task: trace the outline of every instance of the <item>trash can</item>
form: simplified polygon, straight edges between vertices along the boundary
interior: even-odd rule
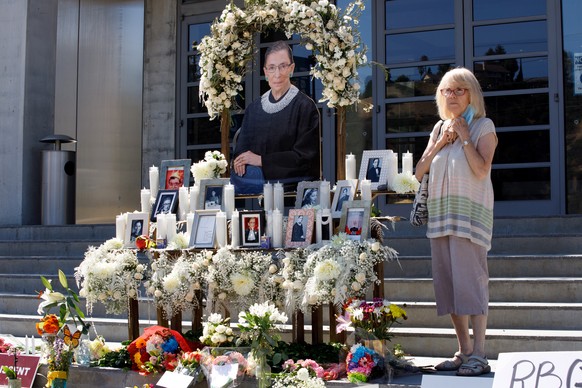
[[[40,140],[40,142],[54,144],[54,150],[42,150],[42,225],[62,225],[75,223],[75,212],[76,200],[75,196],[76,174],[76,156],[74,151],[69,151],[61,150],[61,144],[76,142],[76,140],[66,135],[51,135]]]

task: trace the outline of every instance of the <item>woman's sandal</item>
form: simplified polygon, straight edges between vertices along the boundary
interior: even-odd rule
[[[459,369],[462,365],[468,362],[469,356],[464,354],[460,352],[456,352],[452,358],[444,361],[436,365],[435,368],[438,371],[455,371]]]
[[[489,373],[492,370],[486,358],[472,355],[468,359],[468,361],[462,364],[458,369],[456,374],[459,376],[478,376]]]

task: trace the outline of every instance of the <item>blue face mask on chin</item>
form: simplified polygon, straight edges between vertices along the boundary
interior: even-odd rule
[[[470,125],[472,120],[475,113],[475,110],[473,106],[469,104],[466,109],[462,114],[462,116],[466,121],[468,124],[469,125]]]

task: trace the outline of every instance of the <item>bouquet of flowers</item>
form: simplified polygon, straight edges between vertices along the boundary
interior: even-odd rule
[[[401,307],[381,298],[374,298],[372,302],[358,299],[354,299],[348,302],[344,307],[345,314],[337,318],[338,324],[335,331],[340,332],[346,330],[351,326],[364,332],[368,338],[384,340],[390,340],[392,336],[389,332],[395,323],[399,323],[399,319],[407,319],[406,311]]]
[[[206,377],[210,388],[223,388],[234,387],[240,384],[246,375],[248,371],[249,364],[244,354],[238,351],[228,349],[214,348],[205,347],[202,351],[203,356],[201,366]]]
[[[153,326],[145,329],[143,334],[129,345],[127,349],[130,355],[133,370],[138,371],[142,374],[159,373],[166,371],[173,371],[178,364],[178,358],[181,353],[191,351],[190,347],[181,334],[176,331],[160,326]]]
[[[237,307],[244,308],[257,301],[272,300],[271,296],[276,293],[275,287],[270,287],[274,284],[269,281],[270,276],[269,269],[271,265],[271,255],[267,253],[231,251],[227,246],[218,250],[216,254],[212,256],[211,263],[208,268],[208,275],[207,279],[209,287],[210,299],[216,299],[222,303],[227,303]]]
[[[346,360],[346,365],[348,380],[353,383],[367,382],[371,375],[375,367],[381,365],[382,359],[376,352],[360,344],[356,344],[351,347]]]
[[[105,242],[99,247],[89,247],[82,262],[79,267],[75,268],[75,278],[80,289],[79,294],[86,298],[86,307],[90,314],[94,303],[99,302],[104,304],[108,314],[120,314],[127,311],[129,298],[136,299],[147,268],[145,264],[138,263],[136,250],[123,249],[123,241],[114,238]]]
[[[331,243],[308,253],[305,265],[300,266],[293,260],[287,261],[294,267],[292,271],[283,268],[283,276],[298,270],[294,268],[302,268],[303,274],[299,276],[295,275],[297,279],[293,283],[293,288],[300,289],[299,285],[294,285],[297,280],[305,281],[302,299],[294,298],[300,306],[287,306],[291,308],[299,308],[305,312],[309,311],[313,306],[331,303],[340,307],[347,299],[364,295],[367,288],[380,281],[377,276],[375,269],[376,264],[386,261],[393,260],[397,257],[397,252],[391,248],[385,246],[374,240],[358,241],[349,239],[343,232],[333,237]],[[293,255],[301,255],[301,252],[294,252]]]
[[[207,321],[203,323],[203,334],[200,338],[200,341],[205,345],[213,347],[218,347],[222,346],[225,347],[232,346],[234,342],[234,333],[229,323],[230,319],[228,317],[223,319],[221,315],[217,313],[213,313],[209,316]]]
[[[151,279],[144,283],[148,294],[153,295],[155,305],[161,308],[165,317],[171,317],[178,312],[186,310],[191,310],[199,306],[199,301],[195,293],[200,290],[204,281],[207,268],[204,263],[206,256],[204,252],[196,253],[184,251],[177,259],[170,257],[170,253],[165,251],[160,251],[158,259],[152,260],[151,264],[152,272]]]
[[[174,371],[176,373],[195,377],[194,378],[194,381],[199,381],[199,377],[202,377],[200,373],[201,369],[201,366],[204,355],[201,351],[193,351],[191,352],[185,352],[180,355],[178,364]]]
[[[414,193],[419,189],[420,184],[414,175],[407,172],[403,173],[400,173],[395,176],[391,184],[394,190],[397,194]]]
[[[253,357],[257,359],[273,354],[275,344],[280,340],[280,336],[274,332],[278,329],[278,324],[283,324],[287,322],[288,318],[286,314],[281,312],[272,304],[268,302],[260,304],[255,304],[249,307],[248,311],[240,311],[238,318],[238,325],[240,332],[240,337],[236,343],[250,343],[253,350]]]
[[[309,368],[299,366],[291,370],[278,374],[274,377],[272,387],[275,388],[285,388],[289,387],[300,388],[325,388],[325,381],[320,377],[316,376],[314,371]]]
[[[12,367],[5,365],[2,366],[2,370],[8,380],[18,380],[18,370],[17,368],[18,356],[20,353],[20,349],[15,346],[8,346],[7,348],[1,347],[0,353],[6,353],[13,356],[13,363]],[[4,340],[0,338],[0,343],[4,345]],[[1,351],[5,349],[7,351]]]
[[[199,161],[198,163],[194,163],[191,167],[191,172],[194,178],[196,183],[200,182],[203,179],[211,179],[218,178],[226,172],[228,164],[225,157],[221,152],[217,151],[207,151],[205,154],[204,160]]]

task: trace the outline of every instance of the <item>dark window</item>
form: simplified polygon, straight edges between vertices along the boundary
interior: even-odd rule
[[[504,0],[473,0],[473,8],[474,20],[484,20],[501,19],[517,17],[545,15],[546,13],[546,0],[514,0],[510,1]]]
[[[491,118],[497,127],[521,126],[530,125],[549,125],[549,98],[547,93],[540,94],[510,95],[485,97],[485,101],[487,116]]]
[[[439,24],[449,24],[454,22],[453,15],[454,1],[450,0],[388,0],[386,3],[386,29],[393,29],[428,26]]]
[[[529,89],[536,88],[544,88],[548,87],[548,61],[546,57],[527,57],[525,58],[516,58],[488,61],[480,61],[474,63],[474,72],[480,83],[483,91],[504,90]]]
[[[394,34],[386,36],[386,54],[385,63],[390,64],[423,61],[449,60],[454,57],[454,29],[446,29],[440,30],[408,33]]]
[[[448,64],[434,66],[419,66],[403,68],[392,68],[386,70],[386,98],[404,98],[422,96],[434,96],[438,85],[442,77],[453,65]]]
[[[494,189],[495,201],[528,200],[549,200],[551,195],[550,182],[550,167],[540,167],[542,168],[502,169],[492,170],[492,180]]]
[[[498,55],[528,52],[543,52],[547,51],[547,28],[546,21],[532,21],[534,22],[512,23],[494,25],[480,26],[474,28],[474,56]]]

